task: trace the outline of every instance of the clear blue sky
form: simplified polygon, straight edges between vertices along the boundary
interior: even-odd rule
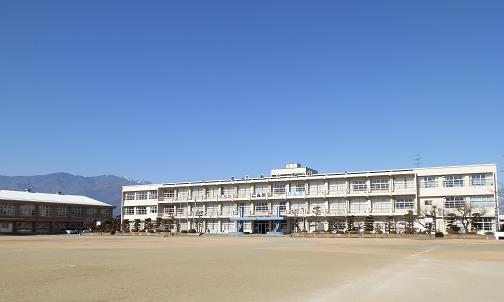
[[[29,175],[63,171],[83,175],[116,174],[155,182],[255,176],[293,161],[327,172],[413,167],[416,154],[422,154],[422,166],[504,162],[504,17],[504,1],[6,1],[0,0],[0,175]]]

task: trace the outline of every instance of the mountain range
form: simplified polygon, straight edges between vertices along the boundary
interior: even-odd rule
[[[32,192],[51,193],[63,192],[63,194],[76,195],[83,195],[115,206],[114,215],[120,214],[120,207],[122,186],[129,185],[148,184],[149,182],[143,181],[139,181],[123,177],[112,175],[105,175],[89,177],[74,175],[67,173],[51,173],[53,174],[30,176],[0,176],[0,189],[23,191],[30,188]]]

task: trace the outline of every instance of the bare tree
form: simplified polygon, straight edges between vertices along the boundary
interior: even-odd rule
[[[321,208],[320,206],[315,206],[312,211],[312,212],[315,216],[315,229],[316,233],[318,231],[319,221],[319,217],[321,214],[322,213]]]
[[[432,230],[437,231],[437,206],[433,206],[427,209],[420,209],[419,208],[418,213],[415,217],[415,222],[422,226],[424,228],[430,233]],[[431,222],[427,222],[429,217],[430,218],[432,219],[432,224]]]
[[[485,208],[481,208],[475,209],[466,204],[465,204],[454,209],[455,219],[461,223],[464,231],[466,233],[470,231],[470,226],[473,221],[473,220],[478,219],[486,213],[486,209]]]

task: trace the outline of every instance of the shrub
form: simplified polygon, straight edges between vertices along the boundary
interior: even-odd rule
[[[188,233],[188,231],[186,230],[182,230],[181,233]]]
[[[111,235],[115,235],[116,231],[114,230],[113,229],[110,233]]]
[[[189,228],[188,233],[196,233],[196,230],[194,229],[190,229]]]
[[[375,232],[377,234],[383,234],[383,231],[379,229],[376,229]]]
[[[485,235],[494,235],[494,233],[492,232],[485,232]]]
[[[349,231],[348,234],[358,234],[358,232],[353,230],[351,231]]]
[[[435,235],[436,238],[440,238],[444,237],[444,233],[440,232],[436,232]]]
[[[154,230],[150,229],[147,231],[150,233],[154,233]]]

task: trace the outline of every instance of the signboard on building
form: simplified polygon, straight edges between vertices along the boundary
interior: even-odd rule
[[[268,197],[268,193],[254,193],[250,195],[252,196],[250,197],[255,198],[264,198]]]
[[[292,197],[301,196],[301,197],[305,195],[305,192],[300,192],[294,191],[292,192],[287,192],[287,196]]]

